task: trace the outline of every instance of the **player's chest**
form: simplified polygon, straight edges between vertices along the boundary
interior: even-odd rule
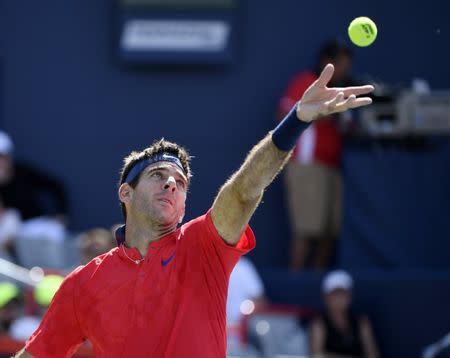
[[[198,260],[194,262],[179,252],[174,253],[167,249],[167,251],[136,264],[132,263],[125,263],[122,270],[118,270],[116,275],[103,276],[101,272],[97,272],[93,277],[88,289],[84,291],[80,298],[78,309],[87,330],[104,339],[111,339],[118,341],[123,339],[125,330],[129,329],[144,328],[169,323],[175,319],[179,310],[187,302],[200,302],[205,295],[207,288],[204,283],[205,272]],[[103,332],[107,332],[108,338],[104,337]]]

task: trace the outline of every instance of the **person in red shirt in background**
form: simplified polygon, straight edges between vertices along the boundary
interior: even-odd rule
[[[341,135],[338,128],[337,115],[328,115],[314,122],[299,137],[290,162],[286,167],[285,176],[285,186],[292,232],[291,267],[294,271],[305,267],[310,256],[314,268],[323,269],[327,267],[336,242],[340,229],[342,198],[342,186],[339,168],[342,152]],[[328,62],[334,64],[335,71],[331,81],[331,86],[344,86],[349,85],[352,56],[348,46],[337,40],[332,40],[325,43],[319,51],[317,71],[305,71],[295,75],[288,85],[284,94],[280,101],[277,116],[280,121],[301,97],[308,87],[317,79],[320,72]]]

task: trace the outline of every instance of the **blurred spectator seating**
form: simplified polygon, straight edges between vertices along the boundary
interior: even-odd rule
[[[37,329],[55,294],[64,280],[64,276],[53,274],[45,275],[37,284],[33,291],[33,297],[36,304],[36,308],[32,313],[23,311],[21,316],[16,318],[9,328],[9,334],[13,339],[20,340],[27,340],[33,333]]]
[[[22,222],[20,214],[18,210],[4,207],[0,197],[0,257],[6,259],[10,261],[14,261],[16,255],[15,250],[15,240],[21,227]]]
[[[64,223],[68,221],[68,211],[67,200],[65,190],[61,181],[49,175],[27,165],[17,162],[13,157],[14,146],[11,137],[6,133],[0,130],[0,196],[4,206],[7,208],[14,208],[18,210],[23,220],[28,220],[40,217],[47,217],[56,219]]]
[[[113,234],[113,229],[109,230],[103,228],[97,227],[89,230],[81,234],[78,239],[79,240],[80,254],[80,262],[84,265],[96,257],[105,253],[117,246],[115,238]]]
[[[227,351],[229,355],[245,357],[260,357],[255,348],[242,340],[241,323],[243,315],[252,313],[256,309],[265,304],[264,291],[264,287],[261,279],[256,269],[248,257],[241,257],[234,268],[231,274],[228,288],[227,311]]]
[[[63,183],[59,180],[28,165],[17,162],[13,156],[14,148],[13,141],[7,133],[0,130],[0,255],[16,262],[17,256],[15,245],[15,238],[19,237],[24,240],[38,239],[33,248],[38,246],[49,251],[52,255],[47,255],[50,266],[55,267],[63,263],[54,261],[60,259],[62,255],[54,255],[56,247],[49,240],[64,241],[67,235],[66,226],[68,222],[68,208],[66,195]],[[20,252],[23,265],[29,265],[28,257],[24,257],[24,253]],[[42,241],[43,237],[47,240]]]
[[[422,358],[449,358],[450,356],[450,332],[436,342],[426,347],[425,348],[422,355]]]
[[[261,351],[263,357],[267,358],[280,357],[289,357],[296,358],[308,356],[309,350],[307,329],[305,329],[306,324],[311,318],[314,315],[315,311],[309,308],[286,305],[287,306],[273,305],[265,305],[244,319],[243,323],[245,327],[246,331],[247,340],[251,342]]]
[[[109,251],[117,245],[111,230],[100,228],[94,228],[77,235],[71,234],[65,234],[65,238],[61,240],[57,237],[62,233],[58,232],[61,228],[57,227],[61,224],[55,223],[54,227],[47,233],[42,229],[40,236],[35,236],[35,230],[30,236],[25,230],[21,230],[16,240],[17,256],[19,264],[27,268],[31,268],[37,266],[46,269],[70,271],[81,264],[85,264],[97,256]],[[53,230],[57,233],[54,235],[51,230]],[[54,224],[50,224],[49,228]]]
[[[0,358],[9,358],[13,355],[18,351],[24,347],[25,342],[23,341],[16,340],[6,335],[0,335]],[[89,345],[82,345],[75,354],[72,358],[92,358],[94,357],[92,349]]]
[[[8,334],[10,328],[14,321],[18,319],[22,315],[23,311],[23,297],[19,286],[14,283],[10,282],[0,282],[0,334]]]
[[[10,357],[25,345],[25,341],[38,326],[41,319],[63,279],[63,277],[52,274],[47,276],[33,289],[26,287],[22,290],[19,286],[10,282],[0,282],[0,358],[6,357]],[[78,358],[89,358],[94,357],[91,346],[89,342],[84,342],[73,357]]]
[[[31,237],[24,235],[19,235],[16,239],[17,258],[20,265],[29,268],[36,266],[52,269],[62,269],[73,266],[79,261],[79,240],[75,237],[67,237],[63,240],[54,240],[45,236],[37,237]]]

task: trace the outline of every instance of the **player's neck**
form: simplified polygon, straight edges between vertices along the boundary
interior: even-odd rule
[[[140,224],[136,222],[130,222],[129,223],[127,219],[126,231],[125,235],[126,241],[126,245],[129,247],[136,247],[143,257],[147,254],[149,244],[152,242],[157,241],[168,234],[172,233],[177,229],[177,225],[165,226],[158,225]]]

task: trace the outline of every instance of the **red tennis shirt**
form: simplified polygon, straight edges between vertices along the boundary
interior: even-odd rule
[[[149,245],[148,253],[143,261],[136,264],[134,260],[138,260],[142,257],[136,248],[128,248],[122,245],[94,259],[85,266],[79,267],[67,276],[52,302],[41,324],[26,343],[26,350],[36,358],[51,358],[70,357],[84,340],[88,339],[92,342],[96,358],[135,357],[226,357],[226,299],[230,273],[241,256],[255,247],[255,237],[248,226],[236,246],[227,245],[219,236],[212,222],[210,212],[184,225],[176,231]]]

